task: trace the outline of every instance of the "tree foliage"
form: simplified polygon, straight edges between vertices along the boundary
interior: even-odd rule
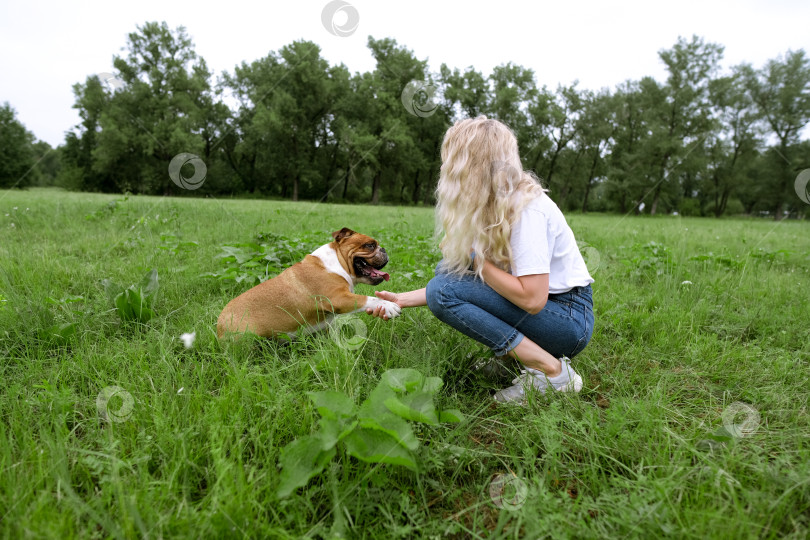
[[[567,210],[666,213],[721,216],[729,211],[805,214],[807,206],[794,194],[793,179],[810,164],[809,145],[801,136],[810,121],[810,61],[803,50],[790,51],[758,68],[746,64],[722,68],[723,47],[696,36],[681,39],[658,55],[668,72],[665,82],[646,77],[594,92],[574,84],[538,88],[534,71],[512,63],[500,64],[488,76],[468,66],[464,71],[441,64],[438,73],[393,39],[368,37],[367,45],[377,65],[371,72],[351,74],[344,65],[329,65],[316,44],[301,39],[223,74],[216,82],[182,26],[172,31],[165,23],[146,23],[128,36],[125,53],[114,57],[115,79],[100,80],[95,74],[73,87],[81,120],[57,151],[33,146],[33,137],[17,125],[8,105],[2,110],[3,168],[0,184],[18,176],[38,158],[50,153],[43,179],[58,176],[58,183],[71,189],[180,195],[188,192],[170,177],[169,166],[178,154],[198,156],[197,165],[184,164],[179,173],[188,178],[202,162],[205,176],[196,194],[244,194],[278,198],[386,203],[432,204],[440,163],[439,150],[445,130],[457,119],[483,114],[503,121],[515,132],[525,167],[538,174],[560,206]]]
[[[16,119],[16,113],[6,101],[0,109],[0,188],[17,187],[25,187],[31,183],[31,177],[29,173],[34,165],[34,136]]]

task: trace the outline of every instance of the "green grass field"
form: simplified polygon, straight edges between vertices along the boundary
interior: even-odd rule
[[[227,301],[251,285],[246,278],[288,263],[329,240],[331,231],[347,226],[376,237],[390,254],[388,290],[398,291],[425,286],[439,257],[433,239],[433,209],[326,205],[312,203],[113,196],[35,190],[0,192],[0,527],[5,538],[222,538],[226,537],[471,538],[806,538],[810,531],[810,464],[808,288],[810,281],[810,222],[568,215],[594,275],[596,326],[592,342],[573,363],[586,382],[581,394],[539,396],[526,407],[495,407],[490,390],[471,377],[469,365],[486,350],[436,320],[425,307],[408,310],[388,323],[363,315],[349,328],[289,343],[258,342],[218,343],[213,332],[217,316]],[[319,416],[306,392],[335,389],[360,402],[390,368],[412,368],[445,381],[436,403],[465,413],[461,424],[415,425],[419,470],[361,461],[340,451],[322,473],[286,498],[277,497],[280,448],[317,429]],[[102,283],[105,279],[127,288],[155,268],[160,283],[149,322],[122,322]],[[196,331],[193,348],[185,348],[179,336]],[[115,385],[122,389],[106,403],[98,397]],[[512,480],[499,496],[497,474]]]

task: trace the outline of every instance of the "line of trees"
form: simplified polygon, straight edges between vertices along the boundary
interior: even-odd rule
[[[694,36],[658,53],[669,75],[664,83],[649,77],[594,92],[577,86],[538,87],[534,71],[511,63],[496,67],[488,77],[471,67],[463,71],[442,64],[437,73],[394,40],[367,38],[377,66],[372,72],[350,74],[345,65],[329,65],[313,42],[298,41],[214,79],[203,58],[197,55],[184,27],[171,31],[165,23],[147,23],[129,35],[124,55],[114,57],[115,74],[93,75],[73,87],[81,121],[56,150],[34,139],[17,121],[9,104],[0,109],[0,185],[53,184],[76,190],[176,195],[187,192],[170,180],[166,167],[180,153],[195,154],[204,162],[206,178],[194,195],[232,194],[284,198],[431,205],[440,164],[439,149],[445,130],[458,118],[483,114],[505,121],[517,135],[524,166],[538,174],[561,207],[567,210],[629,212],[642,206],[650,214],[676,211],[684,215],[715,215],[767,212],[779,218],[790,212],[803,216],[808,207],[794,192],[794,178],[810,164],[810,141],[802,139],[802,131],[810,120],[810,62],[804,50],[790,51],[758,68],[745,64],[723,69],[723,47]],[[196,173],[187,166],[180,171],[186,178]]]

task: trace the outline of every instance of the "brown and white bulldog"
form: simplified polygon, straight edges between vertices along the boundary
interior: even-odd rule
[[[389,278],[389,274],[380,271],[388,262],[387,252],[374,239],[347,228],[332,233],[333,241],[320,247],[301,261],[286,269],[276,276],[250,289],[229,302],[218,318],[217,334],[220,338],[227,333],[240,333],[249,332],[266,337],[275,337],[282,333],[290,335],[301,329],[308,333],[323,328],[337,315],[351,313],[382,305],[389,319],[400,315],[401,308],[394,302],[352,293],[357,282],[376,285]]]

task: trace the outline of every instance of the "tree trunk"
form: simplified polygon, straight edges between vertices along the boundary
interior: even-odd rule
[[[250,163],[250,171],[249,175],[251,188],[251,193],[258,193],[259,189],[259,183],[256,177],[256,165],[257,155],[254,153]]]
[[[655,215],[657,210],[658,203],[660,198],[660,185],[656,188],[652,205],[651,204],[650,215]]]
[[[545,179],[546,187],[551,187],[551,181],[559,154],[561,150],[557,150],[553,155],[549,166],[549,170],[546,178]]]
[[[226,146],[224,150],[226,159],[231,168],[237,175],[242,181],[245,188],[247,192],[253,192],[255,184],[255,180],[251,177],[245,176],[239,168],[234,159],[231,151],[227,147]],[[252,163],[255,163],[255,153],[252,159]]]
[[[329,169],[326,176],[325,187],[324,195],[321,200],[326,201],[332,189],[330,186],[332,176],[336,168],[336,164],[339,147],[339,142],[336,142],[335,147]]]
[[[587,213],[587,204],[589,193],[591,189],[593,179],[595,174],[596,166],[597,165],[600,152],[600,147],[597,145],[597,149],[594,155],[585,188],[585,192],[583,200],[582,209],[582,213]]]
[[[352,173],[350,169],[345,176],[343,190],[341,199],[344,200],[346,199],[348,186],[349,185],[349,181]]]
[[[566,184],[562,188],[558,202],[558,206],[562,208],[566,207],[565,206],[565,202],[567,198],[570,193],[570,187]]]
[[[726,188],[723,192],[721,199],[720,208],[720,213],[718,217],[724,214],[726,210],[728,201],[730,196],[731,188]]]
[[[347,196],[347,192],[349,183],[354,177],[354,167],[352,164],[352,152],[350,149],[347,161],[347,169],[346,173],[344,177],[344,183],[342,195],[341,199],[345,201]]]
[[[413,204],[418,204],[419,201],[420,183],[419,181],[420,171],[417,171],[415,177],[414,182],[414,186],[411,199],[412,199]]]
[[[787,179],[789,184],[793,184],[793,179],[791,173],[790,163],[787,157],[789,155],[787,133],[784,137],[780,137],[780,153],[783,158],[781,162],[782,174],[783,180]],[[785,203],[784,198],[784,191],[779,195],[782,199],[777,202],[775,210],[774,221],[780,221],[784,218],[783,211]],[[793,189],[789,189],[792,193]]]
[[[776,204],[776,207],[773,213],[775,213],[774,218],[775,221],[780,221],[784,218],[783,211],[784,203],[781,201]]]
[[[429,189],[433,184],[433,180],[432,180],[435,176],[435,166],[431,166],[428,177],[427,182],[427,187],[429,188],[424,190],[423,204],[427,206],[431,203],[430,199],[431,195],[435,192],[435,185],[433,189]]]
[[[372,199],[371,203],[376,206],[379,202],[379,195],[381,179],[381,170],[377,170],[373,179],[372,190]]]
[[[719,175],[716,171],[712,177],[713,182],[715,187],[714,192],[714,209],[715,217],[719,218],[721,214],[720,209],[720,184]]]
[[[660,180],[657,184],[655,189],[655,193],[653,201],[651,208],[650,215],[655,215],[657,211],[657,207],[660,199],[660,195],[663,183],[666,182],[668,177],[667,166],[670,157],[670,153],[666,152],[661,163],[661,175]],[[670,131],[670,136],[673,130],[671,126]]]
[[[586,186],[583,200],[582,209],[582,213],[587,213],[587,205],[590,189],[591,191],[591,184],[590,180],[589,180]]]

